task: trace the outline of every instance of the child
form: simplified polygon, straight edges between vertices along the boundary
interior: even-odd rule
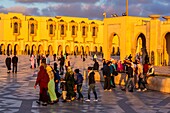
[[[80,74],[79,69],[75,69],[74,72],[75,82],[77,83],[75,83],[77,86],[78,100],[83,100],[83,94],[82,96],[81,90],[83,82],[83,77],[81,73]]]
[[[61,102],[66,102],[66,99],[67,95],[66,97],[67,93],[66,82],[62,77],[61,80],[60,89],[62,89],[62,93],[63,101]]]
[[[90,101],[90,93],[92,89],[95,97],[95,100],[93,101],[98,101],[97,98],[97,94],[95,88],[95,77],[94,76],[95,74],[92,67],[88,67],[88,79],[89,83],[88,94],[88,99],[85,101]]]

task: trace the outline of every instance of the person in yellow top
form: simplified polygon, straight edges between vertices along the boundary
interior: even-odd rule
[[[54,102],[58,102],[58,101],[55,91],[55,87],[54,76],[54,72],[52,71],[54,71],[51,66],[47,65],[46,70],[49,77],[48,88],[48,92],[51,100],[51,104],[54,104]]]

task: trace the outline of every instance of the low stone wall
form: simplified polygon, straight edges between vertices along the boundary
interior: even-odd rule
[[[148,90],[149,89],[155,90],[163,92],[170,93],[170,77],[166,76],[165,76],[157,75],[159,76],[149,77],[147,81],[148,83],[147,88],[148,86]]]
[[[153,77],[149,77],[147,80],[147,84],[148,82],[147,87],[149,89],[163,92],[170,93],[170,76],[157,75]],[[124,73],[120,73],[116,76],[115,77],[115,82],[116,84],[120,84],[120,80],[121,81],[121,85],[125,85],[125,79],[124,81],[125,77],[127,81],[127,77]],[[98,71],[100,72],[95,72],[95,77],[96,81],[99,81],[103,82],[104,80],[103,76],[102,71]]]

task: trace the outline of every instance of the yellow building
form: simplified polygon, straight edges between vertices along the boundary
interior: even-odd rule
[[[12,54],[17,53],[18,55],[23,54],[27,55],[32,53],[35,54],[39,53],[41,54],[45,54],[49,53],[50,55],[55,54],[67,53],[70,54],[76,53],[77,54],[88,54],[94,52],[104,53],[104,59],[110,59],[110,56],[114,54],[120,54],[120,59],[122,60],[128,55],[132,54],[133,59],[138,52],[142,56],[144,64],[144,59],[146,55],[148,55],[152,64],[157,65],[170,65],[170,16],[163,17],[166,21],[160,21],[160,15],[151,15],[147,18],[130,16],[124,16],[108,18],[104,18],[104,20],[90,20],[87,18],[72,17],[60,16],[53,17],[33,16],[27,16],[20,13],[7,13],[9,14],[0,13],[0,53],[5,54],[9,53]]]
[[[130,16],[125,16],[109,18],[105,18],[104,21],[104,38],[105,40],[103,45],[104,55],[105,59],[109,59],[112,51],[112,47],[111,46],[114,39],[116,37],[119,42],[117,43],[120,51],[120,59],[123,60],[126,56],[131,54],[134,58],[135,57],[137,53],[141,54],[143,61],[142,60],[143,64],[146,54],[149,56],[150,60],[151,63],[155,65],[170,65],[170,16],[168,16],[162,17],[166,20],[165,21],[161,21],[160,19],[160,15],[150,15],[149,18],[138,17]]]
[[[83,54],[83,52],[87,54],[91,53],[92,52],[102,52],[103,32],[103,25],[104,27],[103,21],[97,20],[89,20],[88,18],[70,17],[60,16],[54,17],[32,16],[28,16],[18,13],[10,13],[6,14],[0,13],[0,49],[1,54],[5,54],[9,53],[12,54],[17,53],[18,55],[23,54],[31,54],[31,53],[35,54],[39,53],[41,54],[45,54],[49,53],[50,55],[55,54],[61,55],[59,54],[63,53],[73,54],[74,52],[77,54]]]

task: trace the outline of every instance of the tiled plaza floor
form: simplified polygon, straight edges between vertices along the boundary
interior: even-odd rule
[[[0,113],[71,113],[75,112],[76,113],[84,113],[82,112],[91,113],[170,113],[170,94],[163,93],[149,90],[145,92],[136,92],[136,91],[132,93],[128,92],[122,92],[118,86],[110,92],[103,91],[103,83],[98,82],[96,87],[99,100],[98,102],[93,102],[94,95],[91,93],[92,98],[90,102],[85,102],[75,101],[66,103],[62,103],[61,101],[54,105],[42,106],[37,105],[35,101],[38,99],[38,95],[39,91],[37,87],[36,91],[33,87],[35,82],[36,76],[34,73],[36,73],[38,69],[30,69],[29,56],[19,56],[18,73],[16,74],[11,73],[9,74],[6,73],[6,68],[4,62],[6,56],[0,56]],[[87,58],[85,62],[83,63],[80,57],[75,58],[71,57],[71,63],[73,68],[78,68],[82,70],[83,68],[88,66],[93,65],[91,58]],[[87,97],[87,84],[88,83],[84,82],[83,87],[83,94],[86,99]]]

